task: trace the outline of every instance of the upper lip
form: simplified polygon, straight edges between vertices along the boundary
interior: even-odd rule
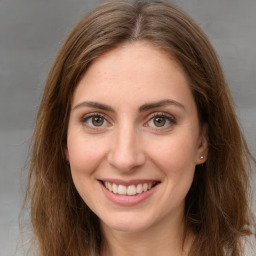
[[[135,185],[147,183],[157,183],[161,182],[159,180],[151,179],[143,179],[127,180],[115,179],[111,179],[107,178],[109,179],[99,179],[99,181],[104,182],[108,182],[114,184],[127,186],[131,185]]]

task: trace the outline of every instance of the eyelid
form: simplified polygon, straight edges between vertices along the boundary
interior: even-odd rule
[[[105,114],[98,112],[91,112],[89,113],[88,113],[84,115],[80,118],[80,122],[86,126],[87,127],[91,129],[98,130],[106,128],[106,126],[110,126],[108,124],[112,125],[111,124],[111,121],[109,119]],[[88,124],[87,121],[90,117],[91,118],[93,117],[100,117],[104,119],[107,124],[102,126],[96,127],[98,126],[93,126]]]
[[[96,112],[90,112],[90,113],[83,115],[80,120],[83,121],[84,121],[89,118],[95,116],[97,116],[105,118],[105,117],[102,113]]]
[[[158,116],[165,117],[167,117],[173,120],[175,120],[175,119],[172,115],[165,112],[160,112],[162,111],[158,112],[160,111],[152,113],[148,116],[148,119]]]
[[[174,119],[173,115],[163,112],[155,112],[151,114],[150,114],[147,119],[146,124],[145,122],[144,126],[149,127],[153,128],[151,129],[159,130],[170,129],[170,126],[171,126],[177,123],[175,117]],[[170,123],[171,121],[171,125],[167,126],[169,127],[152,127],[148,125],[149,121],[150,121],[154,118],[156,117],[162,117],[166,118]]]
[[[148,120],[142,125],[145,127],[149,127],[154,130],[158,131],[163,130],[170,130],[171,127],[176,124],[176,120],[174,116],[168,113],[164,112],[155,112],[148,115],[146,120]],[[112,125],[113,124],[110,118],[104,114],[100,112],[91,112],[86,114],[85,114],[80,118],[80,122],[86,127],[89,129],[97,131],[103,130]],[[169,124],[165,125],[162,127],[158,127],[156,126],[154,127],[148,124],[154,117],[162,117],[166,119]],[[88,123],[87,120],[92,117],[98,117],[96,116],[103,118],[106,123],[107,124],[105,124],[101,126],[94,126]]]
[[[173,115],[163,112],[155,112],[153,113],[148,116],[148,120],[152,119],[152,118],[160,116],[161,117],[165,117],[170,120],[174,122],[176,122],[176,120],[173,116]]]

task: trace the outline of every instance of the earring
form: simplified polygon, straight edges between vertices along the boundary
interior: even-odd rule
[[[200,156],[201,161],[203,158],[204,160],[204,156]]]

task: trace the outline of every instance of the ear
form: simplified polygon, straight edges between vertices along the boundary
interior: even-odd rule
[[[203,164],[205,162],[206,162],[208,154],[208,128],[206,124],[203,124],[201,128],[201,133],[198,140],[198,146],[196,158],[196,165]]]
[[[69,152],[66,144],[65,149],[65,153],[66,159],[69,163]]]

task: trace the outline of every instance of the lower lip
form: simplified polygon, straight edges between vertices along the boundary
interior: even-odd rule
[[[100,182],[103,191],[106,197],[111,201],[116,204],[126,206],[130,206],[135,205],[141,203],[149,198],[156,190],[157,186],[155,186],[149,190],[145,192],[138,194],[130,196],[128,195],[122,195],[116,194],[112,192],[105,188],[105,186],[101,183]]]

